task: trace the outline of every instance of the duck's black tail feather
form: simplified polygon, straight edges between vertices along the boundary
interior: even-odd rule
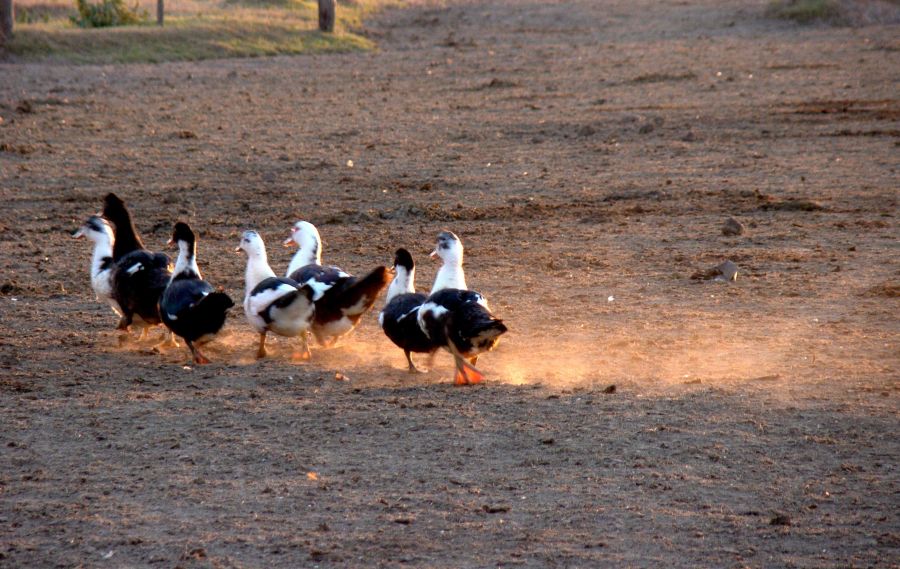
[[[344,315],[352,319],[358,318],[372,307],[379,294],[389,282],[390,276],[385,266],[379,266],[364,277],[357,280],[339,292],[339,296],[336,299],[336,304]]]
[[[209,329],[205,332],[218,332],[224,324],[227,315],[227,311],[235,305],[233,301],[225,292],[212,292],[202,299],[195,308],[195,321],[208,323]]]
[[[113,297],[127,315],[138,315],[149,324],[157,324],[161,322],[157,303],[168,284],[171,274],[168,269],[168,258],[162,254],[154,254],[147,251],[135,251],[117,261],[113,275]]]
[[[212,292],[201,300],[198,304],[198,309],[201,314],[217,314],[226,311],[234,306],[234,301],[225,292]]]
[[[474,303],[466,303],[453,311],[447,321],[446,328],[448,338],[461,353],[490,351],[497,344],[499,337],[508,330],[502,320],[496,318],[482,305]]]

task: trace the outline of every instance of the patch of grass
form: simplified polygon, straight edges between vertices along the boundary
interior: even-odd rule
[[[770,15],[777,18],[793,20],[798,22],[805,23],[821,20],[833,20],[841,18],[841,8],[837,0],[773,0],[770,4],[768,10]]]
[[[341,2],[338,7],[338,25],[334,34],[320,33],[317,28],[317,2],[312,0],[227,0],[224,4],[210,0],[178,1],[176,5],[178,9],[166,12],[165,26],[146,23],[124,27],[86,29],[73,25],[74,1],[69,12],[61,2],[48,9],[46,0],[41,1],[41,18],[16,25],[14,38],[8,46],[8,57],[14,61],[38,61],[83,64],[142,63],[216,58],[268,56],[272,55],[354,51],[374,48],[372,42],[351,31],[361,26],[363,18],[385,5],[398,4],[397,0],[357,0],[353,2]],[[155,1],[144,0],[143,7],[155,15]]]
[[[148,19],[148,11],[139,9],[136,4],[133,8],[128,6],[122,0],[101,0],[96,3],[92,3],[87,0],[76,0],[79,16],[72,19],[73,23],[83,28],[92,27],[107,27],[138,24]]]

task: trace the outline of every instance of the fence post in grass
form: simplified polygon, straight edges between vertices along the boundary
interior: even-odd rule
[[[12,0],[0,0],[0,46],[4,45],[12,38],[14,17],[14,9]]]
[[[164,20],[164,0],[157,0],[157,23],[159,26],[163,26]]]
[[[319,29],[324,32],[333,32],[334,30],[336,16],[335,13],[335,0],[318,0]]]

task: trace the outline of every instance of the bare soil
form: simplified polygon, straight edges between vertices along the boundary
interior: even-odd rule
[[[385,12],[367,28],[380,50],[363,54],[100,67],[0,65],[0,320],[0,567],[899,567],[900,559],[898,179],[900,45],[896,27],[805,27],[764,19],[766,1],[450,1]],[[406,245],[421,262],[418,284],[426,289],[436,270],[425,258],[439,229],[455,230],[467,246],[467,277],[511,328],[498,350],[479,360],[490,381],[472,388],[453,387],[450,357],[442,355],[429,375],[408,376],[402,353],[381,334],[373,312],[341,346],[314,352],[311,364],[291,364],[291,342],[275,340],[272,358],[254,361],[254,336],[237,308],[220,339],[209,346],[210,366],[190,366],[186,349],[158,350],[151,339],[119,347],[112,315],[89,291],[89,245],[67,237],[111,190],[126,198],[149,247],[161,250],[176,219],[188,220],[200,233],[200,262],[208,280],[243,298],[243,258],[232,251],[243,228],[257,228],[268,241],[271,263],[282,272],[291,254],[278,245],[297,218],[316,222],[325,240],[325,261],[359,273],[390,262],[395,248]],[[736,282],[691,279],[728,258],[740,267]],[[732,215],[746,227],[741,235],[723,236],[722,225]]]

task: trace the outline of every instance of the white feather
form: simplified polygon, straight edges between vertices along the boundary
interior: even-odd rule
[[[425,318],[428,313],[432,314],[435,319],[440,319],[445,314],[449,312],[448,309],[434,302],[427,302],[420,306],[417,318],[417,322],[420,328],[429,339],[430,335],[425,324]]]
[[[289,284],[281,283],[278,287],[264,290],[249,296],[245,300],[245,310],[248,316],[253,315],[258,315],[266,310],[272,304],[281,298],[297,291],[297,288]]]
[[[333,285],[319,281],[318,282],[315,278],[311,278],[304,282],[299,284],[304,285],[308,285],[313,291],[313,296],[312,300],[315,302],[322,298],[325,293],[333,287]]]

